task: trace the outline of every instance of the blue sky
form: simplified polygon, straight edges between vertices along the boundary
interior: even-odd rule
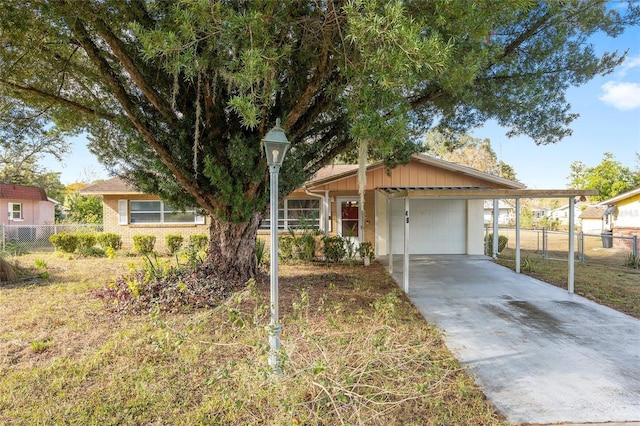
[[[640,165],[636,160],[635,153],[640,153],[640,27],[629,28],[620,38],[612,39],[597,34],[592,40],[597,53],[616,50],[620,52],[628,50],[627,60],[612,74],[594,79],[586,85],[568,90],[567,98],[572,106],[572,111],[580,115],[572,124],[573,134],[554,145],[538,146],[528,137],[506,138],[506,130],[491,122],[473,132],[473,136],[490,139],[494,150],[500,159],[514,168],[518,179],[530,188],[547,189],[558,189],[567,187],[571,162],[581,161],[588,166],[595,166],[600,163],[605,152],[612,152],[618,161],[633,169]],[[86,147],[87,140],[83,137],[73,138],[73,151],[62,165],[51,159],[43,160],[43,165],[53,171],[60,171],[62,184],[67,184],[82,180],[86,175],[94,179],[109,178],[108,174]]]
[[[573,134],[556,144],[544,146],[536,146],[532,139],[525,137],[509,138],[505,136],[506,130],[491,122],[487,123],[484,127],[473,132],[474,137],[490,139],[494,150],[500,159],[514,168],[518,179],[530,188],[545,189],[559,189],[567,187],[571,163],[579,160],[589,167],[598,165],[602,161],[604,152],[612,152],[616,159],[629,168],[634,169],[640,165],[636,160],[635,153],[640,153],[640,27],[629,28],[622,36],[615,39],[607,38],[601,35],[595,37],[591,40],[597,52],[611,51],[628,52],[626,61],[611,74],[591,80],[588,84],[575,88],[571,88],[567,93],[567,100],[571,104],[573,112],[580,115],[571,125]]]

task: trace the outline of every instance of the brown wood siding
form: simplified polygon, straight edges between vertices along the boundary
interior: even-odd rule
[[[406,165],[402,165],[392,169],[390,177],[383,166],[368,170],[366,190],[371,190],[382,187],[476,187],[507,188],[506,186],[456,172],[413,161]],[[312,188],[315,192],[324,190],[339,191],[358,190],[357,174],[343,179]]]

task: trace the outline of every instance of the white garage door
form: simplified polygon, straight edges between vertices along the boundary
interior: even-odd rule
[[[466,254],[466,200],[437,200],[415,199],[410,201],[410,211],[409,254]],[[393,225],[392,230],[392,239],[393,253],[398,254],[403,253],[404,236],[404,226],[403,222],[404,210],[404,200],[394,199],[391,204]]]

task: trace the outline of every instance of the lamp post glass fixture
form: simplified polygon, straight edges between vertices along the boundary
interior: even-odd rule
[[[279,324],[278,301],[278,184],[278,177],[279,171],[290,143],[287,139],[283,129],[280,126],[280,119],[276,119],[276,124],[267,134],[263,140],[265,151],[270,173],[270,232],[271,236],[270,259],[270,314],[269,336],[270,350],[268,364],[277,373],[281,373],[281,366],[278,358],[278,354],[280,349],[280,339],[281,325]]]

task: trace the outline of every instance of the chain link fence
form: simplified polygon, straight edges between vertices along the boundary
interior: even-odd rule
[[[102,232],[103,228],[102,224],[67,224],[45,225],[0,225],[1,248],[2,252],[13,254],[21,254],[30,252],[47,251],[52,251],[55,249],[48,238],[52,235],[62,233],[83,233],[88,232],[93,233]]]
[[[580,232],[575,232],[574,251],[576,261],[584,263],[596,263],[611,266],[626,266],[631,258],[638,259],[639,253],[638,236],[629,236],[615,235],[610,232],[599,234],[588,234]],[[554,231],[543,229],[520,229],[520,245],[522,257],[534,253],[546,260],[568,260],[569,246],[569,237],[567,231]],[[515,252],[516,244],[516,237],[515,228],[509,227],[499,227],[499,234],[508,237],[507,250]],[[491,242],[488,241],[487,253],[491,253]],[[492,227],[487,227],[486,236],[492,232]]]

